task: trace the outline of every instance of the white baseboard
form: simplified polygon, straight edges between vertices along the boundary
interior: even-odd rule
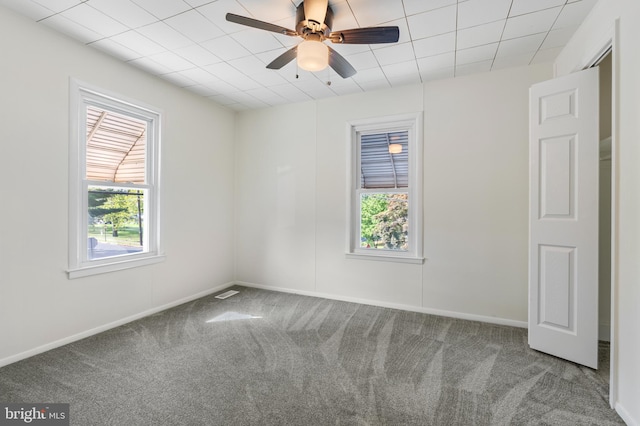
[[[627,425],[628,426],[640,426],[640,423],[632,418],[632,417],[624,407],[618,403],[615,404],[615,409],[618,414]]]
[[[108,330],[148,316],[197,299],[222,290],[234,284],[230,282],[169,303],[130,316],[60,339],[32,349],[1,359],[0,360],[0,367],[2,367],[56,348]]]
[[[610,324],[599,324],[599,340],[603,341],[610,342],[611,336],[611,328]]]
[[[515,327],[522,328],[528,328],[527,322],[501,318],[443,310],[400,304],[388,303],[366,299],[349,297],[310,291],[298,290],[281,287],[276,287],[240,281],[234,282],[237,285],[274,291],[322,298],[389,308],[454,318]]]

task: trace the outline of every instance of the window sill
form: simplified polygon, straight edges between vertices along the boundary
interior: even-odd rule
[[[111,263],[104,263],[97,265],[83,266],[85,267],[67,270],[69,280],[72,279],[101,274],[138,267],[159,263],[164,261],[166,257],[165,255],[154,255],[142,258],[115,261]]]
[[[347,259],[369,260],[391,262],[403,263],[414,264],[423,264],[426,258],[422,257],[396,256],[383,254],[376,254],[354,253],[346,253],[345,255]]]

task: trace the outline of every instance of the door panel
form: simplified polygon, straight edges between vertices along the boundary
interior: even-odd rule
[[[598,68],[584,71],[534,85],[530,91],[530,218],[529,277],[529,343],[532,348],[597,369],[598,267],[598,174],[599,170],[598,127]]]

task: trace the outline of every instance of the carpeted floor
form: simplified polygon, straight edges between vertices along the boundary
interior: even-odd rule
[[[608,405],[606,377],[591,370],[528,349],[526,330],[310,297],[239,287],[240,293],[224,301],[209,296],[65,346],[0,369],[0,402],[70,402],[71,425],[440,425],[604,425],[625,424]]]

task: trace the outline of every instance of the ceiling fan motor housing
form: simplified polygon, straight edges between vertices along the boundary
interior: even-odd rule
[[[320,23],[314,20],[305,18],[304,6],[304,2],[301,2],[296,11],[296,23],[297,21],[296,29],[297,33],[306,39],[311,34],[315,34],[320,35],[320,41],[328,38],[332,27],[334,14],[330,6],[327,7],[325,18],[323,23]]]

